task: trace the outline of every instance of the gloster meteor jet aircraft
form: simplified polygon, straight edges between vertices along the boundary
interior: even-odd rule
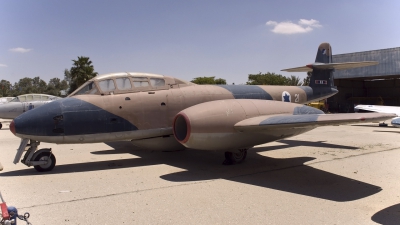
[[[29,111],[14,119],[9,129],[22,140],[13,163],[16,163],[20,160],[24,151],[29,147],[21,162],[40,171],[48,171],[54,168],[56,160],[50,149],[36,150],[41,141],[60,144],[69,143],[85,143],[108,142],[126,140],[131,141],[136,145],[153,149],[171,150],[185,147],[193,149],[225,151],[225,164],[237,163],[244,160],[247,154],[247,150],[253,146],[297,135],[323,125],[334,125],[381,120],[395,115],[378,113],[360,114],[325,115],[322,111],[302,104],[329,97],[338,92],[333,86],[332,70],[337,69],[345,69],[377,64],[376,62],[332,63],[331,48],[327,42],[319,46],[315,64],[288,70],[292,71],[313,71],[310,86],[271,86],[231,85],[198,85],[172,77],[145,73],[114,73],[95,77],[80,87],[67,98],[49,103],[37,109]]]
[[[52,101],[60,98],[52,95],[40,94],[24,94],[26,95],[21,95],[14,98],[9,102],[2,104],[0,104],[0,118],[5,119],[13,119],[20,115],[21,114],[29,110],[39,107]],[[0,130],[2,127],[2,123],[0,123]]]

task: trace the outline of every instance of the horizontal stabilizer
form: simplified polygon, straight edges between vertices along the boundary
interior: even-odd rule
[[[251,118],[241,121],[234,125],[235,129],[241,132],[258,132],[269,131],[277,129],[300,128],[314,128],[319,126],[334,125],[340,125],[356,123],[374,122],[378,122],[386,120],[391,118],[396,117],[396,114],[378,113],[345,113],[341,114],[315,114],[293,115],[276,115],[260,116]]]
[[[355,62],[335,63],[315,63],[307,65],[307,66],[292,68],[282,70],[280,71],[293,72],[310,72],[314,70],[314,69],[323,70],[333,69],[337,70],[350,69],[362,67],[371,66],[379,64],[377,61],[363,61],[361,62]]]

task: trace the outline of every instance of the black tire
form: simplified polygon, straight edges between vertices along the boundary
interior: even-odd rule
[[[243,162],[246,158],[247,154],[247,149],[240,149],[240,150],[233,152],[225,152],[225,160],[223,164],[226,165],[230,165],[239,163]]]
[[[50,162],[46,164],[42,165],[35,165],[34,168],[39,172],[45,172],[50,171],[54,168],[56,163],[56,159],[54,155],[50,152],[46,151],[39,154],[32,160],[37,161],[47,161],[50,156]]]
[[[0,123],[0,129],[2,129],[2,123]]]

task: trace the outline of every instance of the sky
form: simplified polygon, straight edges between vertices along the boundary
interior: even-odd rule
[[[1,0],[0,5],[0,78],[14,83],[25,77],[39,77],[47,82],[52,78],[57,77],[63,80],[64,70],[72,68],[72,61],[80,56],[90,57],[96,72],[103,74],[117,72],[142,72],[160,74],[175,77],[189,81],[196,77],[209,76],[226,79],[228,83],[243,84],[248,80],[248,74],[272,72],[287,76],[294,75],[304,79],[306,73],[290,73],[279,71],[283,69],[302,66],[314,62],[318,46],[323,42],[330,42],[334,54],[339,54],[388,48],[400,47],[400,31],[398,23],[400,19],[400,1],[361,1],[357,0],[317,1],[200,0],[151,0],[135,1],[115,0],[111,1],[95,0],[8,0]]]

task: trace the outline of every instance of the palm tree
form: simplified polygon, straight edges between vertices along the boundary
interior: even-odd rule
[[[70,83],[70,88],[68,92],[70,94],[87,81],[94,77],[99,73],[95,72],[94,73],[94,68],[92,64],[92,60],[91,62],[88,57],[80,56],[82,57],[78,57],[78,60],[72,60],[73,62],[73,66],[69,71],[65,69],[65,77]]]
[[[307,76],[303,79],[303,83],[302,86],[309,86],[311,75],[312,77],[312,72],[307,72]]]
[[[293,75],[292,75],[288,78],[287,79],[287,85],[292,86],[302,86],[303,82],[300,81],[300,78]]]

